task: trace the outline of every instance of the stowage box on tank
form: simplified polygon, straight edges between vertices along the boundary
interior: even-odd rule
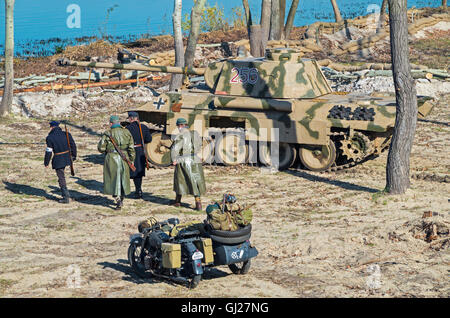
[[[181,117],[187,119],[190,127],[196,129],[203,138],[202,160],[208,163],[217,162],[229,165],[259,162],[266,165],[273,165],[278,160],[278,169],[286,169],[293,165],[297,158],[305,168],[314,171],[334,170],[350,166],[379,154],[389,146],[395,122],[396,110],[396,98],[388,95],[371,96],[333,92],[316,60],[302,58],[300,53],[288,48],[266,50],[265,58],[237,58],[211,63],[205,68],[194,68],[188,69],[173,67],[86,62],[62,61],[60,65],[110,68],[175,73],[204,76],[205,85],[162,94],[152,101],[129,109],[139,113],[141,120],[151,124],[153,141],[145,147],[149,158],[155,166],[168,166],[171,162],[170,157],[171,135],[176,133],[176,120]],[[433,105],[430,97],[418,97],[419,116],[427,116]],[[279,146],[273,157],[271,142]]]

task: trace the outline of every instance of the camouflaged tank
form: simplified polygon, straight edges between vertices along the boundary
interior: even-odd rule
[[[152,101],[129,109],[139,113],[141,120],[150,124],[153,140],[146,148],[149,159],[155,166],[163,167],[171,164],[170,156],[171,136],[176,133],[176,120],[181,117],[187,120],[192,129],[197,130],[203,139],[202,160],[207,163],[221,163],[228,165],[257,162],[266,165],[276,165],[280,170],[288,168],[298,161],[306,168],[313,171],[335,170],[351,166],[376,156],[389,146],[395,122],[396,110],[395,96],[383,95],[371,96],[333,92],[316,60],[301,58],[301,53],[288,48],[267,50],[265,58],[237,58],[211,63],[206,69],[197,68],[187,69],[172,67],[64,61],[63,65],[110,68],[175,73],[204,76],[204,84],[177,91],[168,92],[157,97]],[[432,109],[431,97],[419,97],[419,116],[426,116]]]

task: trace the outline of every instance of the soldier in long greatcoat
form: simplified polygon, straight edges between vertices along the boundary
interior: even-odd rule
[[[139,199],[143,197],[142,188],[142,179],[145,175],[145,171],[147,163],[146,155],[144,148],[146,144],[150,143],[152,139],[150,131],[147,126],[143,125],[139,120],[139,116],[137,112],[132,111],[128,113],[128,121],[131,123],[125,127],[130,131],[130,132],[133,137],[136,156],[134,162],[135,168],[136,166],[136,171],[130,171],[130,177],[133,181],[135,186],[135,198]]]
[[[195,198],[196,210],[202,210],[201,199],[201,195],[205,193],[206,189],[202,164],[200,158],[196,155],[201,149],[202,142],[197,132],[188,130],[187,121],[183,118],[179,118],[176,123],[179,131],[174,140],[171,151],[172,162],[175,167],[174,178],[174,184],[173,189],[177,195],[173,206],[180,206],[182,196],[187,194],[194,195]]]
[[[112,195],[116,200],[116,209],[121,209],[123,205],[124,196],[130,194],[130,170],[128,165],[121,157],[111,141],[109,136],[111,136],[119,148],[129,161],[133,162],[135,157],[135,152],[133,138],[130,132],[121,126],[118,116],[110,116],[110,129],[103,134],[98,144],[98,150],[102,153],[106,154],[103,171],[104,189],[102,193]]]
[[[77,154],[77,150],[75,142],[70,133],[66,134],[59,126],[61,124],[57,121],[51,121],[50,124],[51,129],[46,139],[46,150],[44,158],[44,166],[48,168],[50,161],[52,162],[52,167],[56,172],[58,178],[58,182],[62,193],[62,199],[58,201],[61,203],[70,203],[70,196],[67,188],[64,170],[66,166],[70,166],[71,162],[76,160]],[[69,143],[70,145],[70,151],[69,148]]]

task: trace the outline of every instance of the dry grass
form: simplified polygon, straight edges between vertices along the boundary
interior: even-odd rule
[[[113,210],[112,198],[102,194],[102,174],[101,157],[95,148],[108,116],[92,113],[86,118],[71,118],[69,127],[80,148],[78,159],[75,163],[76,177],[68,177],[68,185],[74,201],[67,206],[56,203],[60,196],[54,172],[43,169],[44,144],[18,145],[6,144],[11,140],[42,141],[49,130],[45,120],[15,118],[0,121],[1,137],[0,162],[5,164],[0,171],[0,288],[3,296],[12,297],[315,297],[448,297],[450,293],[448,283],[448,244],[445,234],[429,243],[416,231],[425,211],[439,212],[437,224],[450,224],[448,209],[449,183],[432,180],[412,180],[411,189],[404,195],[392,196],[379,192],[384,188],[386,155],[349,170],[336,173],[314,173],[306,171],[289,171],[272,174],[262,173],[258,168],[246,167],[233,168],[205,167],[208,191],[203,198],[204,205],[219,199],[224,192],[232,191],[240,202],[255,203],[252,242],[259,249],[259,255],[253,260],[249,275],[235,276],[224,266],[213,269],[194,291],[160,279],[141,280],[131,270],[126,259],[129,235],[136,232],[138,222],[152,215],[159,220],[177,216],[181,221],[203,220],[206,214],[192,210],[195,201],[191,196],[183,199],[187,206],[178,209],[167,205],[173,197],[172,186],[173,170],[149,170],[143,184],[144,200],[125,199],[125,209],[119,212]],[[411,159],[411,173],[424,173],[448,176],[450,164],[448,153],[449,138],[448,123],[450,119],[447,95],[425,121],[419,121]],[[74,265],[80,272],[80,288],[70,288],[66,282]],[[378,277],[380,285],[368,283]],[[374,275],[374,269],[379,270],[380,277]],[[443,243],[431,245],[443,238]]]

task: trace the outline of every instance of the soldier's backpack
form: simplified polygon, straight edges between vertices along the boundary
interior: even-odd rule
[[[234,215],[228,211],[222,211],[219,204],[215,203],[216,204],[209,205],[206,210],[207,214],[207,223],[209,223],[213,229],[217,230],[228,231],[235,231],[239,229],[237,222]]]
[[[246,226],[251,223],[253,215],[252,211],[248,206],[241,211],[240,207],[235,213],[236,219],[237,224],[241,226]]]

